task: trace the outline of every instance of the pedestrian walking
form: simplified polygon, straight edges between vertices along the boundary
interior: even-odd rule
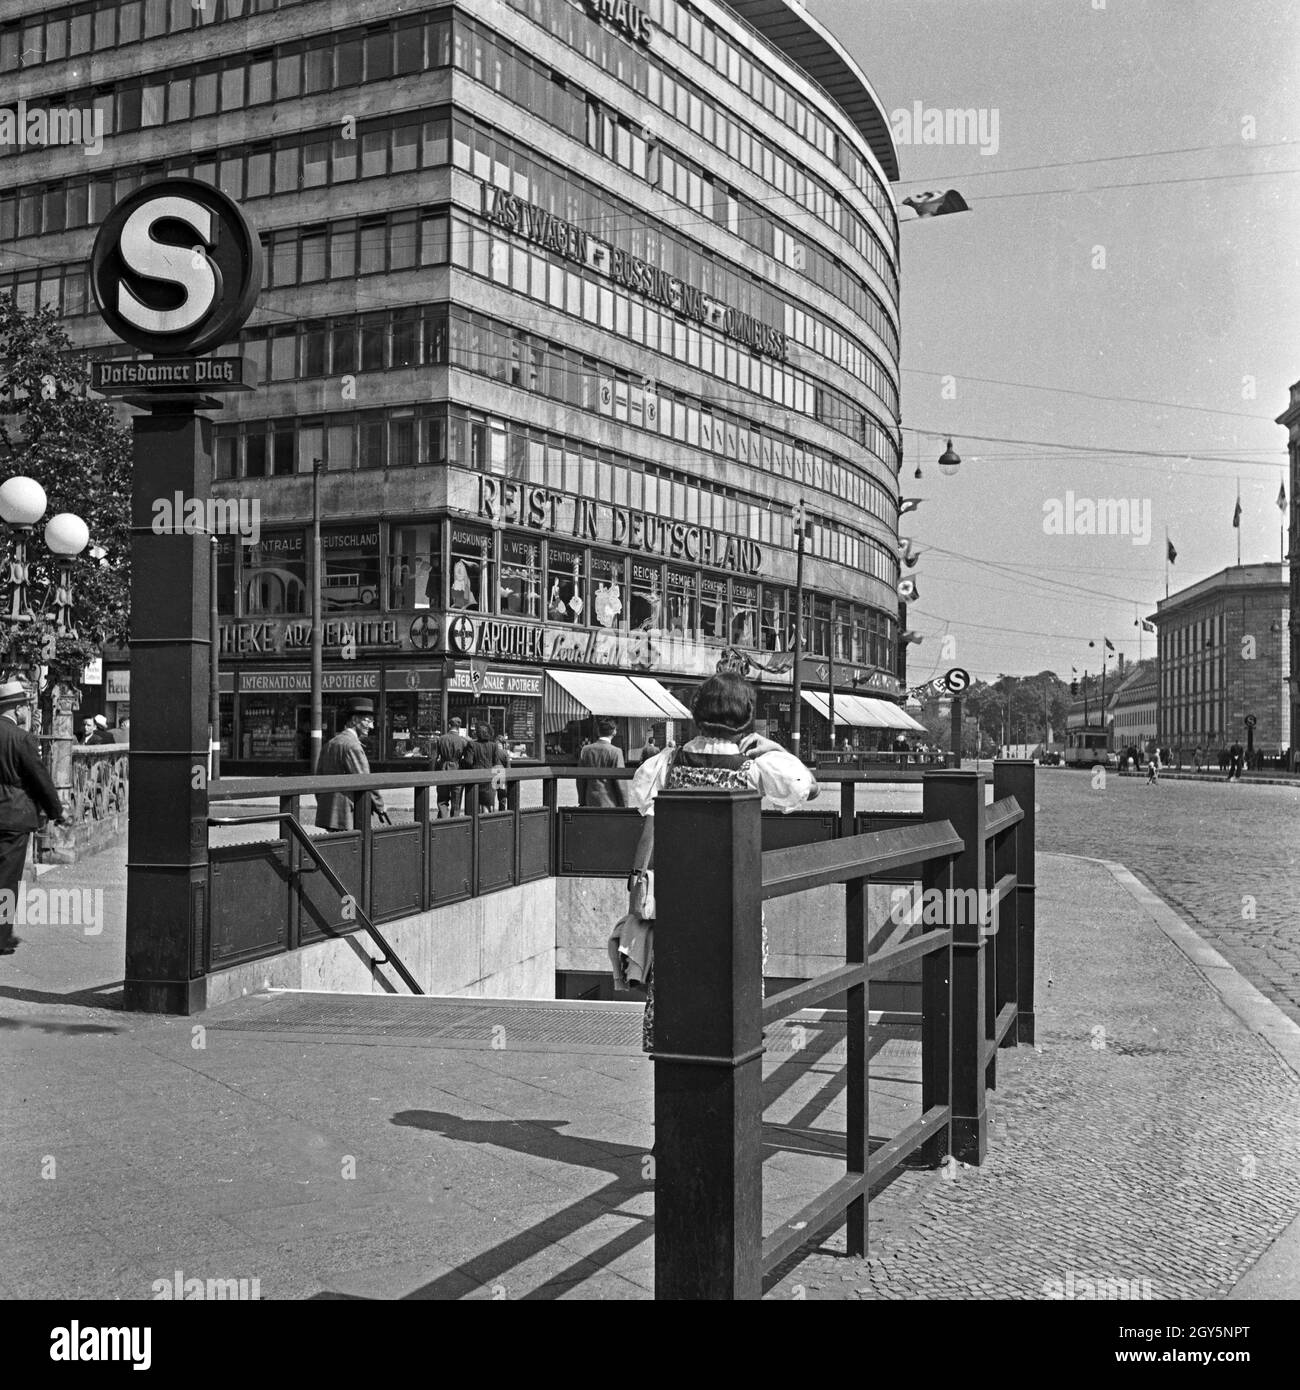
[[[431,756],[431,770],[435,772],[460,770],[462,758],[470,740],[465,735],[463,719],[454,717],[450,720],[447,733],[436,736],[433,742]],[[446,818],[462,814],[464,786],[449,786],[438,786],[437,793],[438,818]]]
[[[629,878],[630,905],[635,905],[654,858],[654,802],[664,788],[730,788],[758,790],[768,803],[788,812],[817,796],[819,788],[811,771],[799,758],[754,732],[755,698],[753,688],[735,672],[723,672],[709,678],[697,691],[692,709],[697,735],[681,747],[666,750],[639,766],[631,785],[629,801],[645,818]],[[653,955],[651,946],[644,972],[646,999],[642,1045],[645,1052],[654,1051]],[[766,930],[763,926],[763,962],[767,957]]]
[[[20,681],[10,680],[0,685],[0,955],[12,954],[21,941],[12,931],[31,831],[39,829],[41,811],[56,825],[66,824],[56,787],[42,763],[38,742],[28,730],[30,711],[28,692]]]
[[[322,777],[369,775],[370,767],[362,742],[374,729],[374,707],[372,699],[353,699],[345,708],[345,725],[326,746],[321,756],[315,775]],[[331,830],[354,829],[354,812],[352,796],[345,792],[317,793],[316,826]],[[382,816],[386,814],[382,795],[378,790],[369,793],[370,809]]]
[[[1161,765],[1160,753],[1158,748],[1147,764],[1147,785],[1158,784]]]
[[[490,726],[486,723],[479,723],[473,726],[473,740],[467,740],[465,749],[462,754],[460,768],[466,771],[491,771],[494,767],[508,765],[501,762],[502,757],[509,758],[497,742]],[[489,781],[477,785],[478,802],[480,811],[492,811],[497,809],[497,788]]]
[[[1243,761],[1244,751],[1239,741],[1234,740],[1229,750],[1229,771],[1228,780],[1240,780],[1243,768]]]
[[[512,761],[506,734],[503,728],[497,735],[494,757],[494,764],[507,769],[511,767]],[[502,781],[497,790],[497,810],[509,810],[509,801],[508,784]]]
[[[597,725],[598,737],[583,747],[579,756],[579,764],[584,767],[621,768],[626,765],[623,750],[613,745],[615,725],[610,719],[600,719]],[[581,805],[600,807],[621,807],[626,804],[622,780],[610,778],[591,778],[578,782]]]

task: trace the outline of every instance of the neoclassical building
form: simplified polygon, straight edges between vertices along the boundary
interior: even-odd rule
[[[307,748],[313,466],[320,459],[326,710],[358,692],[377,700],[378,761],[416,755],[449,717],[484,718],[532,757],[573,747],[589,714],[615,716],[630,747],[684,713],[694,687],[720,666],[742,670],[760,687],[762,727],[779,738],[791,728],[797,503],[806,507],[804,684],[813,697],[832,683],[867,724],[872,700],[898,697],[899,248],[889,121],[867,78],[828,30],[787,0],[467,0],[438,4],[409,0],[107,0],[76,4],[8,0],[0,26],[0,82],[11,106],[80,112],[103,145],[10,144],[0,155],[0,286],[24,304],[56,304],[81,344],[116,354],[87,296],[86,260],[97,224],[116,199],[145,180],[181,175],[217,183],[241,203],[265,246],[265,289],[234,351],[255,361],[262,385],[215,416],[217,492],[257,503],[255,530],[221,538],[219,570],[225,765],[300,768]],[[806,748],[830,737],[814,698],[805,708]]]

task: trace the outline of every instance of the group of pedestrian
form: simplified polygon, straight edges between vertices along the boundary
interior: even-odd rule
[[[462,718],[453,717],[446,732],[437,736],[431,746],[430,767],[433,772],[464,771],[492,771],[497,768],[508,769],[512,763],[504,731],[496,735],[487,722],[475,722],[467,728]],[[508,793],[504,781],[478,783],[477,789],[479,810],[508,810]],[[439,786],[437,793],[438,812],[440,819],[463,815],[464,785]]]

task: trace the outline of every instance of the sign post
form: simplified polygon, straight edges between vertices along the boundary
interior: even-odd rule
[[[233,338],[251,311],[261,285],[261,246],[238,206],[219,190],[191,179],[169,179],[133,190],[110,211],[96,238],[89,271],[99,312],[116,336],[155,357],[152,362],[96,364],[96,389],[121,394],[145,412],[133,420],[131,661],[133,690],[124,1008],[148,1012],[189,1014],[206,1003],[207,929],[207,844],[211,631],[209,604],[212,554],[211,529],[187,525],[180,515],[160,533],[155,502],[181,494],[207,517],[213,466],[213,422],[200,412],[219,408],[220,401],[205,392],[248,388],[239,359],[204,360],[199,355]]]

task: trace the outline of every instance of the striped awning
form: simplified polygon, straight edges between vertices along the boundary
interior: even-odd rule
[[[690,719],[690,710],[666,690],[658,680],[649,677],[548,670],[546,674],[552,686],[548,687],[548,705],[555,706],[570,703],[578,707],[581,717],[587,714],[614,717],[646,718],[657,721],[665,719]],[[552,687],[557,687],[562,696],[558,701],[552,698]]]
[[[835,698],[835,724],[855,727],[897,729],[925,733],[926,729],[898,706],[889,701],[837,692]],[[802,690],[802,697],[822,718],[830,720],[830,712],[827,692]]]

